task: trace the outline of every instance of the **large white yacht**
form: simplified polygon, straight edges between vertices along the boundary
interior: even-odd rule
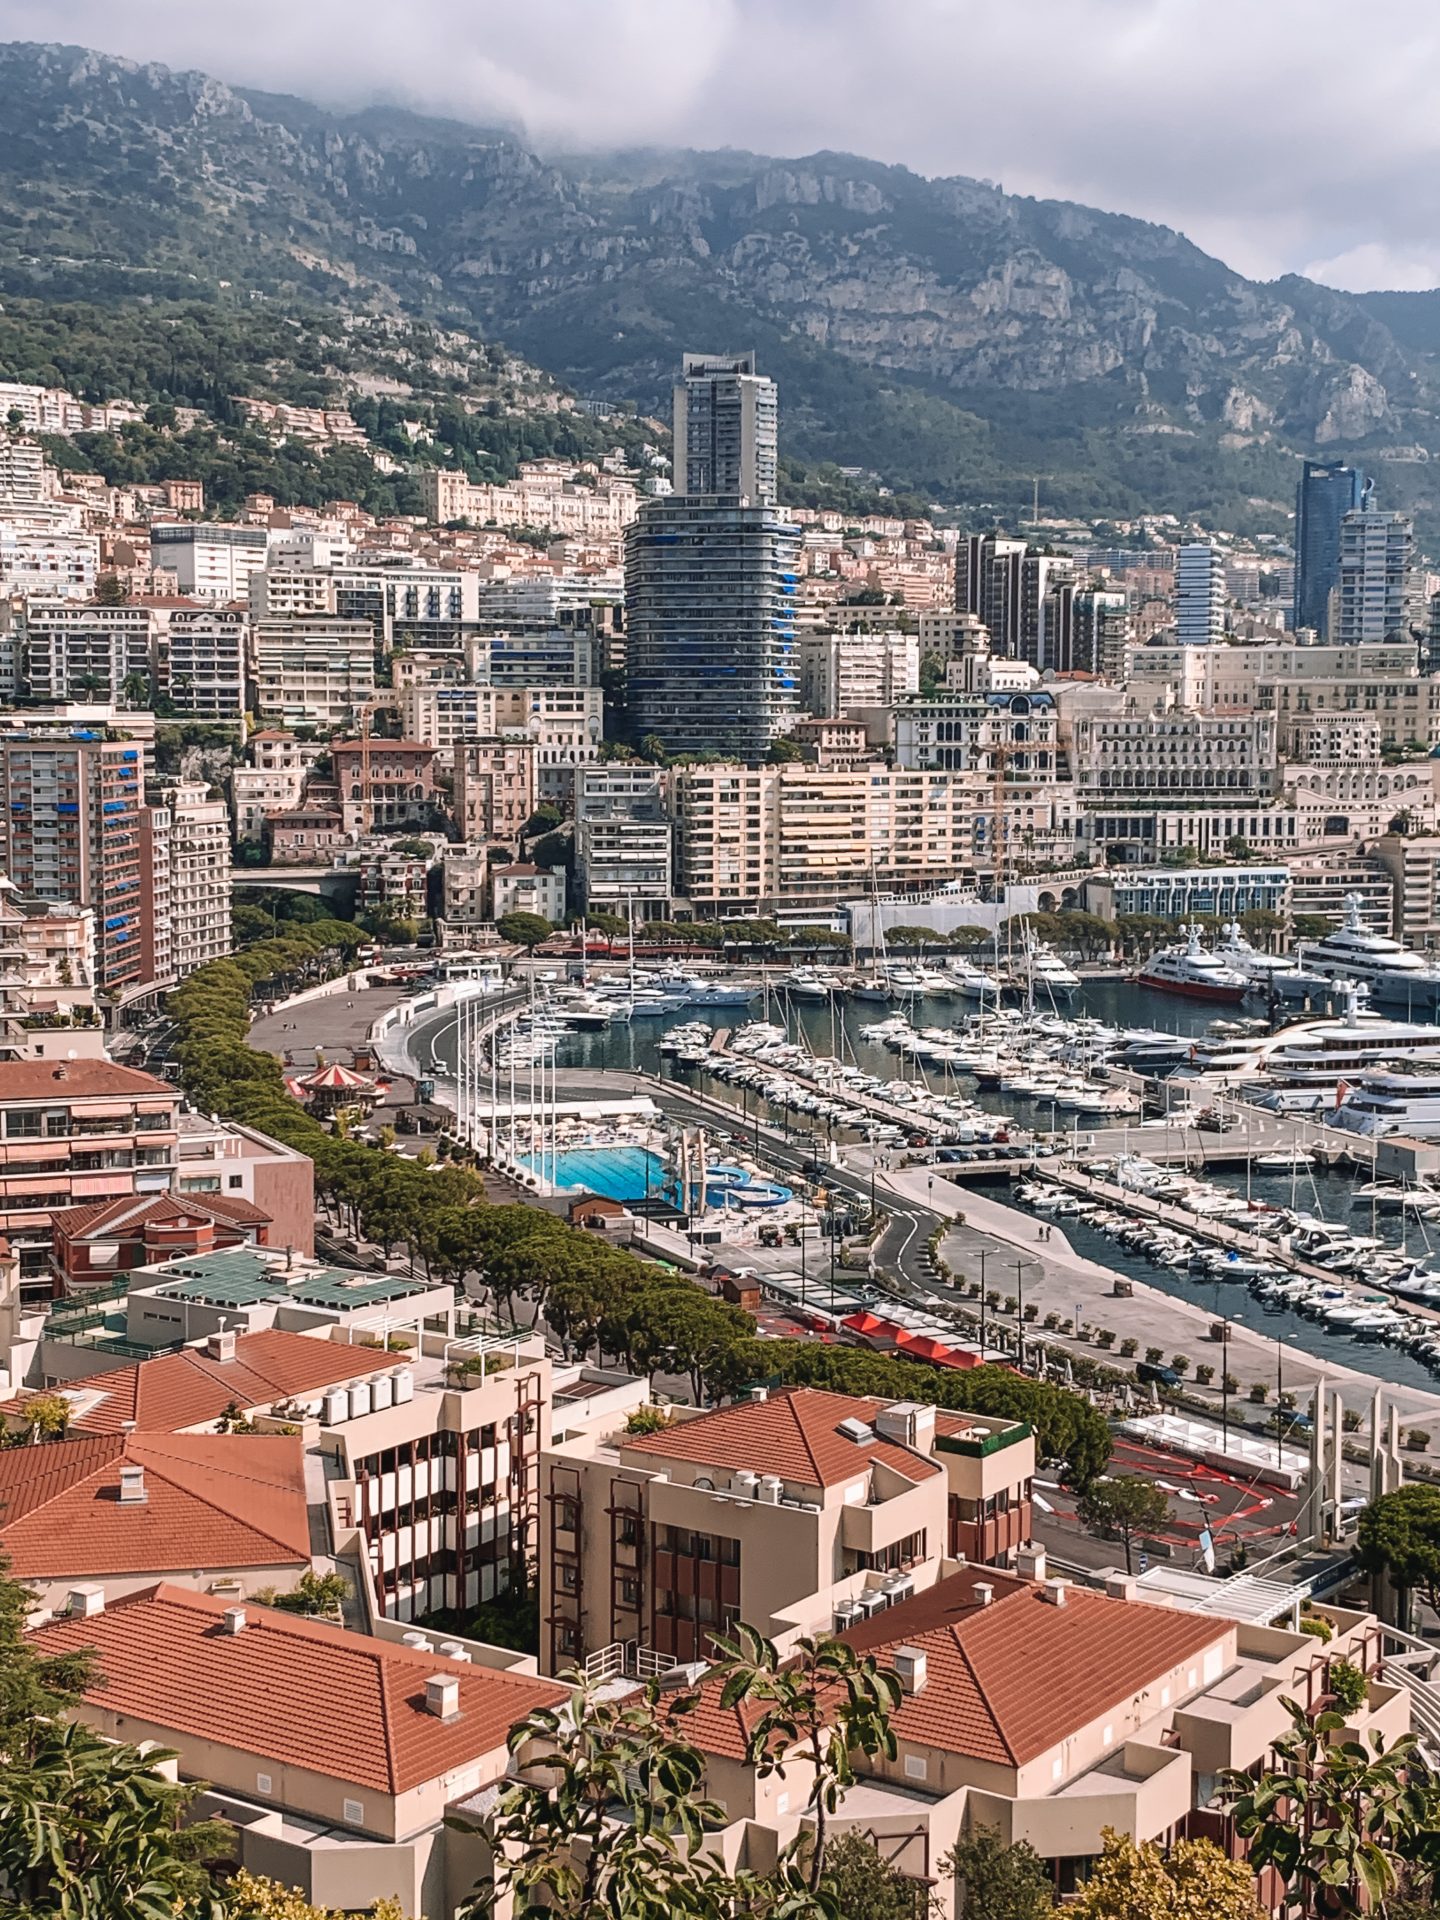
[[[1342,925],[1318,941],[1301,945],[1297,956],[1301,965],[1330,979],[1358,981],[1367,987],[1375,1003],[1400,1006],[1413,1014],[1432,1012],[1440,1005],[1440,962],[1405,947],[1400,941],[1365,928],[1360,895],[1347,895]]]
[[[1400,1062],[1416,1062],[1440,1070],[1440,1026],[1397,1021],[1365,1009],[1363,988],[1350,987],[1340,1016],[1299,1021],[1271,1033],[1205,1036],[1192,1043],[1188,1059],[1175,1069],[1174,1079],[1199,1079],[1217,1086],[1311,1089],[1334,1100],[1342,1082],[1355,1085],[1361,1077]]]
[[[1310,994],[1322,992],[1332,982],[1315,969],[1302,967],[1293,955],[1278,955],[1266,953],[1254,946],[1244,935],[1238,922],[1232,920],[1224,928],[1214,950],[1216,956],[1227,966],[1245,975],[1254,990],[1268,994],[1277,993],[1286,998],[1303,998]]]
[[[1033,990],[1034,998],[1041,1003],[1069,1002],[1078,992],[1081,985],[1080,977],[1060,958],[1049,944],[1040,940],[1031,932],[1027,931],[1022,955],[1012,970],[1012,983],[1022,989],[1028,998]]]
[[[1440,1137],[1440,1065],[1427,1068],[1417,1063],[1413,1068],[1364,1073],[1344,1088],[1336,1108],[1325,1117],[1328,1125],[1343,1131],[1374,1138],[1398,1133],[1412,1138],[1429,1139]]]
[[[1241,1002],[1251,987],[1246,976],[1203,948],[1198,926],[1182,930],[1187,936],[1183,943],[1162,950],[1151,957],[1138,976],[1139,985],[1185,997],[1234,1004]]]

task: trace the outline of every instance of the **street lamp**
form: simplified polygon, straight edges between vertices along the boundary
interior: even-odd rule
[[[985,1358],[986,1342],[986,1264],[989,1248],[983,1247],[979,1251],[980,1269],[980,1359],[983,1364]]]
[[[1018,1258],[1014,1264],[1017,1277],[1017,1351],[1020,1366],[1023,1372],[1025,1364],[1024,1326],[1025,1325],[1024,1310],[1023,1276],[1027,1263]]]
[[[1226,1319],[1222,1324],[1221,1342],[1222,1350],[1222,1452],[1228,1452],[1228,1410],[1229,1388],[1228,1348],[1230,1332],[1230,1324]]]

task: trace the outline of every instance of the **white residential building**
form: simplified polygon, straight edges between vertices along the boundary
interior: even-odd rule
[[[202,965],[232,952],[231,895],[231,836],[229,814],[223,798],[212,798],[202,782],[182,782],[152,795],[151,813],[163,810],[169,819],[154,838],[155,892],[158,920],[160,900],[165,900],[165,926],[157,941],[157,978],[182,980]],[[168,946],[168,967],[158,964],[162,943]]]
[[[1406,515],[1361,508],[1343,515],[1340,527],[1339,575],[1333,638],[1346,645],[1392,640],[1406,631],[1414,547],[1413,524]]]
[[[888,631],[804,632],[797,637],[801,702],[808,712],[820,718],[840,717],[856,710],[884,707],[918,691],[921,645],[919,634]]]
[[[597,760],[603,728],[603,695],[600,687],[574,686],[515,687],[424,682],[404,687],[400,699],[404,737],[436,748],[438,765],[453,766],[456,746],[468,741],[500,735],[520,735],[535,745],[537,786],[540,797],[570,804],[577,769]]]
[[[1226,597],[1224,559],[1220,549],[1204,543],[1188,543],[1178,548],[1175,577],[1175,633],[1181,646],[1215,645],[1223,638]]]
[[[179,591],[217,602],[247,601],[250,575],[265,562],[269,534],[262,528],[226,523],[157,524],[150,529],[153,566],[174,570]]]
[[[326,732],[354,730],[361,707],[374,697],[375,636],[368,621],[317,616],[306,618],[256,621],[253,631],[255,671],[255,709],[262,721]]]
[[[237,608],[205,608],[193,610],[176,609],[170,615],[161,644],[160,681],[178,714],[214,722],[242,721],[245,714],[245,659],[247,624],[245,612]]]
[[[98,535],[74,531],[31,529],[8,518],[0,521],[0,592],[85,601],[93,596],[98,575],[99,549]]]
[[[1272,714],[1216,715],[1180,711],[1138,712],[1129,704],[1123,712],[1078,712],[1073,721],[1072,764],[1077,793],[1083,803],[1119,805],[1141,802],[1164,806],[1207,802],[1240,805],[1272,799],[1277,789],[1277,722]]]
[[[638,917],[657,918],[666,915],[673,890],[673,825],[669,797],[669,778],[663,770],[639,763],[616,762],[584,768],[577,777],[575,811],[576,867],[581,894],[586,908],[626,912],[633,905]]]
[[[148,706],[152,687],[154,625],[150,609],[143,605],[77,605],[67,601],[33,601],[27,609],[23,647],[24,679],[33,700],[58,704],[75,701]]]

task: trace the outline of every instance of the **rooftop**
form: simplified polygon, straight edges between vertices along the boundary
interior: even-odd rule
[[[877,1461],[914,1482],[942,1471],[934,1461],[876,1433],[869,1424],[878,1409],[876,1401],[806,1388],[786,1388],[760,1401],[740,1402],[676,1424],[652,1435],[624,1437],[624,1450],[731,1470],[769,1472],[791,1482],[818,1488],[842,1485]],[[843,1422],[855,1422],[866,1437],[849,1438],[842,1428]]]
[[[151,1075],[101,1059],[78,1059],[57,1063],[42,1061],[6,1061],[0,1064],[0,1101],[35,1099],[68,1100],[78,1098],[135,1095],[161,1097],[178,1104],[178,1090]]]
[[[0,1451],[0,1543],[18,1579],[145,1574],[161,1569],[309,1566],[310,1542],[302,1448],[298,1435],[85,1435]],[[120,1500],[121,1466],[143,1469],[145,1499],[131,1503]]]
[[[194,1740],[204,1741],[388,1794],[402,1794],[504,1748],[511,1725],[539,1706],[559,1707],[569,1690],[553,1683],[467,1664],[277,1611],[246,1605],[241,1632],[226,1631],[224,1601],[163,1583],[108,1604],[102,1614],[54,1621],[36,1631],[32,1641],[43,1656],[93,1647],[101,1675],[86,1696],[95,1707]],[[459,1716],[444,1721],[425,1709],[425,1681],[434,1675],[455,1679],[459,1690]]]
[[[131,1421],[144,1433],[176,1433],[213,1424],[232,1405],[248,1410],[267,1407],[280,1400],[320,1395],[324,1388],[396,1366],[396,1355],[296,1333],[270,1329],[236,1336],[234,1360],[213,1359],[204,1348],[188,1347],[74,1381],[60,1390],[74,1407],[72,1430],[85,1433],[118,1433]],[[15,1411],[31,1396],[22,1394],[8,1406]]]
[[[422,1281],[402,1276],[309,1265],[298,1261],[288,1270],[281,1260],[261,1249],[237,1247],[198,1258],[173,1261],[136,1278],[145,1291],[212,1306],[239,1308],[280,1300],[341,1311],[426,1296],[436,1290]]]
[[[1232,1623],[1160,1606],[1117,1600],[1069,1585],[1063,1607],[1048,1601],[1043,1587],[989,1567],[972,1567],[844,1632],[843,1640],[886,1665],[901,1646],[924,1652],[928,1671],[921,1691],[906,1695],[891,1719],[898,1740],[1007,1768],[1022,1767],[1224,1638]],[[684,1721],[684,1736],[704,1751],[739,1759],[745,1753],[748,1712],[720,1707],[718,1682],[701,1683],[700,1704]],[[994,1596],[986,1606],[975,1593],[986,1584]]]

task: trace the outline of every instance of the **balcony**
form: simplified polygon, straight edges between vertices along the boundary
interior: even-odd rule
[[[1192,1764],[1189,1753],[1127,1740],[1093,1766],[1048,1795],[1041,1792],[1012,1799],[984,1793],[970,1795],[970,1821],[996,1826],[1005,1844],[1029,1843],[1044,1858],[1097,1855],[1102,1851],[1104,1828],[1142,1840],[1158,1836],[1183,1820],[1191,1810],[1193,1794]]]

